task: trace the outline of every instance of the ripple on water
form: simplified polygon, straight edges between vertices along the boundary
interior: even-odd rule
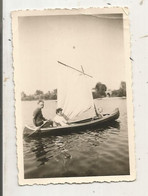
[[[101,104],[104,109],[110,107],[119,107],[120,113],[120,117],[118,121],[109,126],[100,129],[92,130],[88,130],[85,132],[74,133],[67,135],[57,136],[53,136],[33,139],[29,138],[24,140],[24,164],[25,178],[45,178],[53,177],[82,176],[117,175],[129,175],[129,163],[128,140],[127,125],[126,114],[125,99],[112,99],[111,104],[106,105],[108,100],[104,101],[102,100],[96,103]],[[26,113],[26,119],[28,116]]]

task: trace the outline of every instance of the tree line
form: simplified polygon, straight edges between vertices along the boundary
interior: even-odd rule
[[[95,87],[93,93],[93,98],[102,98],[107,96],[110,97],[126,97],[126,82],[122,81],[119,87],[119,89],[110,91],[106,89],[108,88],[107,87],[106,85],[101,83],[102,82],[98,82]]]
[[[95,88],[93,88],[93,93],[92,91],[93,97],[94,99],[98,98],[102,98],[107,96],[110,97],[126,97],[126,82],[122,81],[119,87],[119,89],[110,91],[107,90],[107,86],[106,85],[101,83],[102,82],[98,82],[95,86]],[[23,101],[40,100],[38,99],[51,100],[56,100],[57,98],[57,89],[52,90],[54,91],[49,91],[46,93],[44,93],[44,92],[40,90],[36,90],[34,94],[28,95],[24,92],[21,93],[21,100]]]
[[[22,101],[26,101],[29,100],[27,101],[36,100],[42,99],[47,100],[56,100],[57,98],[57,89],[52,90],[54,91],[49,91],[46,93],[44,93],[44,92],[40,90],[36,90],[34,94],[32,94],[28,95],[24,92],[21,93],[21,99]]]

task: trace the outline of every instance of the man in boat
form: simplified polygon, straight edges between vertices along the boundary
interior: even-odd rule
[[[43,117],[42,110],[44,107],[44,102],[43,100],[39,100],[37,104],[38,104],[38,106],[34,112],[33,113],[33,122],[35,126],[45,128],[54,126],[53,125],[53,121],[49,120],[47,120],[47,119]]]
[[[54,126],[67,126],[68,125],[68,121],[64,118],[64,116],[62,112],[62,108],[58,108],[57,110],[56,108],[56,115],[53,120],[54,122]]]

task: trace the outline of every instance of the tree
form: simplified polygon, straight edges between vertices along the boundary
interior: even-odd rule
[[[49,90],[48,92],[44,94],[44,99],[46,100],[50,100],[51,98],[51,92]]]
[[[102,82],[98,82],[95,87],[96,91],[96,93],[94,93],[98,96],[96,97],[105,97],[106,95],[106,93],[105,93],[107,89],[106,85],[101,83]]]
[[[122,81],[120,85],[120,95],[125,96],[126,96],[126,82]]]
[[[112,95],[110,96],[115,97],[119,97],[119,90],[113,90],[112,93]]]
[[[126,89],[126,82],[125,81],[121,81],[120,88],[124,89],[125,91]]]
[[[113,90],[112,92],[112,96],[115,97],[121,97],[126,96],[126,82],[122,81],[120,85],[120,88],[117,90]]]
[[[51,99],[56,100],[57,98],[57,89],[54,89],[51,94]]]
[[[26,97],[26,95],[23,91],[21,94],[21,98],[23,101]]]
[[[43,91],[39,90],[36,90],[35,95],[40,95],[44,94]]]

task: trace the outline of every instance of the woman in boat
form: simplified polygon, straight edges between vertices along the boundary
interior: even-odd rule
[[[57,110],[56,108],[56,115],[53,120],[54,122],[54,126],[67,126],[68,125],[68,121],[64,118],[64,116],[62,112],[62,108],[58,108]]]
[[[53,121],[49,120],[47,120],[47,119],[43,117],[42,110],[44,107],[44,102],[43,100],[39,100],[37,104],[38,104],[38,106],[34,112],[33,113],[33,121],[34,125],[38,127],[42,126],[42,128],[51,127],[53,126]]]

